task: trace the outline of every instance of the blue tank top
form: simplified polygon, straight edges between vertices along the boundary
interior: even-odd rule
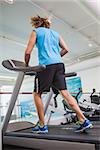
[[[42,27],[37,28],[35,29],[36,33],[36,45],[38,49],[38,54],[39,64],[40,64],[43,65],[41,64],[48,65],[58,63],[62,63],[62,60],[60,54],[59,38],[59,34],[51,29],[46,28]]]

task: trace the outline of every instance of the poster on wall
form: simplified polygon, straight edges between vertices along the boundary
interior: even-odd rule
[[[33,102],[33,99],[28,100],[26,101],[27,100],[23,101],[20,101],[21,111],[21,118],[25,118],[30,121],[31,119],[31,121],[35,121],[36,118],[37,120],[37,115],[35,106]]]
[[[76,96],[79,91],[79,89],[83,89],[82,88],[81,78],[79,77],[74,77],[72,78],[66,79],[67,89],[70,93],[75,93],[77,94],[73,94],[71,95]],[[78,98],[80,98],[81,94],[80,94]]]

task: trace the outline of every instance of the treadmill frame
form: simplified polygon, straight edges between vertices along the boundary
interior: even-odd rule
[[[70,136],[70,137],[66,135],[66,137],[60,136],[60,139],[58,136],[54,135],[42,135],[24,134],[26,133],[22,134],[22,133],[20,134],[16,132],[12,132],[9,134],[10,133],[6,133],[7,128],[12,112],[16,102],[20,89],[24,78],[25,72],[21,71],[20,71],[18,75],[16,83],[14,88],[13,91],[9,105],[6,116],[5,116],[2,127],[2,134],[3,138],[2,138],[3,143],[7,143],[8,140],[8,143],[12,144],[16,143],[18,144],[20,143],[22,145],[23,138],[25,141],[23,146],[29,146],[26,141],[33,141],[33,137],[34,139],[34,140],[39,142],[44,141],[45,144],[46,141],[50,142],[52,140],[58,141],[75,142],[86,143],[95,144],[95,150],[99,150],[100,146],[100,142],[99,140],[95,141],[93,140],[95,139],[89,139],[91,140],[87,139],[88,140],[82,139],[78,139],[76,136],[76,138],[72,136]],[[51,92],[48,100],[45,106],[45,110],[44,112],[46,113],[48,107],[52,96],[54,94]]]

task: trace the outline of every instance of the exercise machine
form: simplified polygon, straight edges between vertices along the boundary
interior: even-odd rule
[[[82,91],[79,91],[82,95],[79,100],[78,103],[81,109],[82,110],[87,113],[89,114],[89,111],[91,113],[90,117],[91,115],[91,119],[98,120],[100,120],[100,98],[98,94],[97,94],[95,89],[93,89],[92,93],[89,95],[82,93]]]
[[[94,96],[95,90],[94,88],[93,91],[90,95],[91,96],[86,97],[88,96],[83,96],[86,94],[82,93],[82,89],[80,88],[79,87],[79,92],[74,97],[76,100],[80,108],[83,112],[86,117],[92,121],[97,121],[99,120],[100,122],[100,110],[99,97],[96,93]],[[62,101],[64,109],[66,112],[65,116],[66,116],[67,123],[74,122],[78,121],[77,120],[77,118],[74,112],[73,111],[69,106],[65,100],[63,99]],[[54,100],[56,103],[55,107],[56,106],[57,108],[57,97],[59,93],[58,91],[58,94],[56,90],[56,95],[54,96]]]
[[[49,133],[47,134],[36,134],[32,133],[32,130],[33,124],[29,122],[23,121],[25,122],[18,122],[9,124],[9,122],[15,103],[17,99],[18,94],[21,87],[21,85],[25,75],[34,75],[37,73],[35,72],[41,71],[46,68],[44,67],[46,66],[41,66],[25,67],[25,64],[22,62],[14,60],[6,60],[2,62],[3,66],[8,69],[19,72],[13,92],[11,98],[7,113],[4,119],[2,129],[2,139],[4,148],[9,145],[11,150],[12,145],[14,147],[19,147],[20,149],[27,148],[28,150],[30,149],[49,150],[53,149],[54,150],[56,149],[59,150],[63,149],[64,150],[67,148],[69,149],[86,150],[86,149],[91,150],[99,150],[100,146],[100,135],[99,133],[100,129],[99,122],[95,123],[94,124],[94,128],[85,134],[78,134],[74,133],[73,128],[74,127],[73,124],[69,126],[63,126],[65,125],[58,126],[52,125],[54,126],[49,126]],[[48,107],[50,100],[52,96],[52,92],[50,92],[50,95],[45,107],[45,114]]]

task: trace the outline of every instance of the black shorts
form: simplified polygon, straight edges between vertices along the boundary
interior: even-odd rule
[[[61,90],[65,90],[66,88],[65,73],[65,68],[63,63],[59,63],[55,64],[47,65],[45,70],[42,71],[38,73],[37,74],[35,78],[35,81],[34,92],[40,93],[42,94],[44,92],[48,92],[50,91],[50,87],[54,88],[52,89],[54,90],[54,89]],[[54,91],[55,92],[57,90]]]

